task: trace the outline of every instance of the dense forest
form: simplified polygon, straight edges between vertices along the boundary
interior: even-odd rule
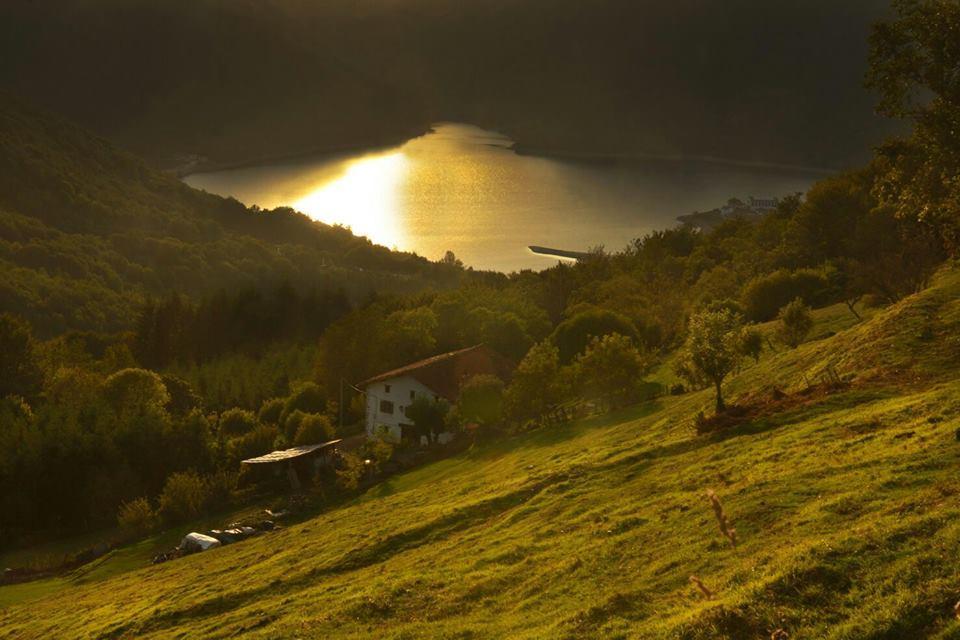
[[[263,211],[191,189],[173,177],[149,168],[143,161],[113,148],[109,143],[53,115],[35,112],[9,95],[0,93],[0,268],[0,307],[28,318],[40,335],[48,336],[67,330],[115,331],[131,327],[138,308],[149,298],[175,290],[189,297],[212,295],[222,289],[289,285],[295,288],[345,292],[353,302],[377,290],[412,291],[427,285],[456,284],[460,275],[454,266],[435,264],[414,255],[392,252],[353,235],[348,229],[323,225],[289,209]]]
[[[957,254],[960,153],[955,132],[960,116],[957,49],[942,46],[941,30],[960,26],[956,5],[901,0],[899,18],[875,30],[870,81],[882,96],[881,110],[913,123],[912,135],[888,142],[865,167],[822,180],[803,196],[785,197],[775,213],[726,221],[707,233],[681,226],[638,238],[620,253],[595,252],[580,262],[508,275],[467,271],[452,257],[440,263],[374,246],[345,229],[325,227],[291,210],[259,211],[191,189],[75,126],[4,96],[0,116],[0,310],[0,506],[2,535],[13,540],[29,531],[101,526],[114,520],[118,506],[173,490],[186,472],[202,474],[207,488],[230,486],[240,459],[283,446],[332,436],[360,418],[357,395],[340,391],[377,373],[432,354],[484,342],[519,364],[511,382],[479,380],[469,392],[499,398],[496,417],[474,408],[467,397],[440,417],[456,428],[470,422],[508,431],[536,424],[554,407],[584,399],[610,406],[636,401],[652,391],[642,381],[648,370],[680,349],[677,372],[690,387],[717,386],[717,411],[722,411],[722,368],[709,367],[702,355],[716,344],[749,356],[767,347],[748,337],[751,324],[779,319],[786,349],[800,343],[809,307],[844,302],[855,316],[863,305],[887,305],[922,289],[940,264]],[[438,407],[422,407],[426,421],[437,421]]]
[[[273,0],[258,3],[211,0],[54,2],[9,2],[0,7],[0,84],[69,116],[137,152],[166,162],[181,154],[197,154],[228,162],[302,151],[398,142],[439,120],[459,120],[498,129],[531,150],[583,153],[645,153],[711,156],[822,167],[844,167],[863,160],[889,126],[871,114],[871,98],[861,85],[869,25],[884,15],[886,0],[813,0],[775,3],[744,0],[659,2],[651,0],[503,0],[475,2],[456,0],[411,0],[380,2]]]

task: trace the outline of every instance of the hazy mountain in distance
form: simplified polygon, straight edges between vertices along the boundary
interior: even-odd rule
[[[885,13],[887,0],[808,0],[771,3],[759,0],[473,0],[390,0],[358,2],[175,0],[161,3],[142,0],[52,0],[43,3],[11,2],[0,8],[0,84],[79,120],[132,149],[159,158],[185,152],[235,160],[302,150],[390,142],[419,131],[436,119],[464,120],[505,131],[526,148],[572,152],[690,154],[830,167],[860,162],[889,126],[872,114],[873,98],[861,87],[870,24]]]

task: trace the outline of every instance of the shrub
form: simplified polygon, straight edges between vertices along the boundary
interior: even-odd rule
[[[561,403],[567,391],[561,373],[559,351],[556,346],[548,342],[541,342],[532,347],[514,371],[505,399],[508,412],[512,419],[520,421],[540,418],[552,407]]]
[[[641,377],[650,366],[628,337],[617,334],[612,334],[599,338],[594,338],[584,353],[578,357],[575,364],[578,379],[584,393],[607,404],[622,404],[636,399]]]
[[[459,402],[458,402],[460,418],[466,423],[474,422],[484,426],[489,426],[499,423],[503,414],[503,403],[504,385],[502,381],[494,375],[482,374],[473,377],[466,381],[461,388]]]
[[[236,436],[245,434],[255,429],[258,423],[255,415],[250,411],[238,408],[233,408],[223,412],[220,416],[220,429],[223,434],[229,436]]]
[[[558,348],[561,362],[567,364],[573,361],[575,357],[584,351],[593,339],[616,333],[627,337],[636,343],[637,337],[636,328],[630,320],[624,316],[610,311],[595,309],[581,312],[558,325],[552,336],[552,341]]]
[[[515,313],[508,313],[492,314],[483,322],[481,332],[482,341],[496,351],[513,359],[520,359],[527,351],[533,342],[526,330],[522,321]]]
[[[222,508],[230,504],[238,482],[239,473],[223,470],[221,470],[206,476],[207,496],[208,505],[213,508]]]
[[[146,412],[165,412],[167,406],[171,399],[166,387],[160,376],[154,372],[136,368],[120,370],[108,377],[103,383],[102,392],[105,400],[118,414],[133,415],[142,414]]]
[[[443,399],[434,399],[421,395],[416,397],[406,410],[406,416],[413,422],[418,434],[425,435],[434,440],[438,434],[444,431],[446,417],[449,412],[449,404]]]
[[[158,513],[164,522],[171,524],[183,522],[197,517],[202,514],[208,503],[209,497],[209,488],[204,479],[194,472],[177,472],[168,477],[159,498]]]
[[[366,466],[363,459],[352,453],[342,453],[340,467],[336,472],[336,486],[343,491],[348,491],[356,489],[365,472]]]
[[[0,397],[15,395],[31,398],[39,392],[43,381],[43,373],[37,357],[35,343],[30,325],[27,321],[8,313],[2,313],[0,317]]]
[[[318,444],[331,440],[335,434],[335,430],[328,416],[317,414],[304,414],[303,420],[301,420],[294,439],[294,446]]]
[[[801,344],[809,333],[813,326],[813,320],[811,316],[809,307],[803,303],[802,299],[796,298],[780,310],[778,317],[778,323],[777,332],[780,339],[791,348],[795,348]]]
[[[361,453],[365,458],[370,460],[374,471],[379,471],[385,463],[392,458],[394,449],[391,444],[379,438],[373,438],[367,440],[361,449]]]
[[[324,395],[318,385],[312,382],[303,382],[296,386],[290,396],[285,400],[283,410],[280,417],[280,422],[285,424],[288,417],[295,411],[301,411],[305,413],[323,413],[326,408],[326,401]]]
[[[283,422],[283,433],[288,441],[292,442],[296,439],[296,435],[304,419],[308,414],[300,410],[296,410],[287,415]]]
[[[263,402],[260,408],[257,416],[259,421],[264,424],[268,424],[279,425],[285,404],[285,400],[281,398],[273,398]]]
[[[193,410],[202,408],[202,401],[189,384],[188,382],[174,375],[164,374],[161,378],[170,397],[170,399],[166,406],[166,408],[171,415],[178,416],[184,416],[188,414]]]
[[[157,525],[157,515],[146,498],[141,497],[129,502],[123,503],[118,512],[117,521],[119,526],[126,534],[139,537],[152,531]]]
[[[741,333],[740,348],[740,352],[743,356],[752,358],[757,364],[763,351],[763,334],[758,330],[754,328],[747,328]]]
[[[208,419],[198,409],[194,409],[181,419],[172,421],[166,434],[166,442],[165,451],[171,464],[168,468],[183,468],[206,469],[210,467],[215,453],[214,444]]]
[[[242,460],[263,455],[274,450],[273,446],[279,434],[279,430],[275,426],[261,425],[252,431],[239,437],[232,439],[228,444],[228,459],[235,465],[239,464]]]
[[[809,304],[817,302],[829,288],[829,282],[823,273],[809,269],[803,269],[792,272],[782,269],[767,275],[756,278],[747,285],[743,293],[743,304],[748,318],[753,321],[762,322],[774,319],[781,308],[798,297]]]

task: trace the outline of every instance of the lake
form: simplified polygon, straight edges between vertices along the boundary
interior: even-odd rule
[[[823,173],[797,169],[736,164],[707,160],[651,158],[601,162],[520,155],[511,150],[512,141],[499,134],[464,124],[444,123],[435,125],[433,132],[393,148],[333,155],[323,155],[193,175],[185,179],[191,186],[265,208],[290,206],[319,221],[347,226],[377,243],[439,260],[450,249],[466,264],[476,268],[506,271],[550,267],[558,259],[534,254],[526,248],[531,244],[581,252],[602,244],[609,250],[623,249],[633,238],[676,225],[676,216],[720,206],[731,197],[772,197],[805,190]]]

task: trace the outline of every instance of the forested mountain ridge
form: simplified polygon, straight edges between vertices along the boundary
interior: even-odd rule
[[[7,94],[0,95],[0,307],[28,318],[42,335],[73,329],[113,331],[128,327],[145,298],[175,291],[196,297],[222,290],[290,284],[296,288],[343,289],[356,298],[387,286],[403,292],[459,278],[455,268],[433,264],[412,254],[396,253],[353,235],[348,229],[321,224],[289,209],[263,211],[193,189],[59,117],[37,111]]]
[[[67,115],[135,152],[163,161],[184,154],[208,155],[214,162],[233,162],[312,150],[393,143],[439,120],[462,120],[501,130],[526,148],[550,153],[707,155],[742,160],[838,168],[862,162],[890,126],[872,115],[872,99],[861,85],[867,59],[866,37],[870,24],[884,15],[888,0],[811,0],[801,3],[768,3],[757,0],[681,0],[670,3],[630,0],[497,0],[489,3],[454,0],[405,0],[401,2],[176,0],[157,2],[51,0],[43,3],[9,2],[0,7],[0,84]]]

